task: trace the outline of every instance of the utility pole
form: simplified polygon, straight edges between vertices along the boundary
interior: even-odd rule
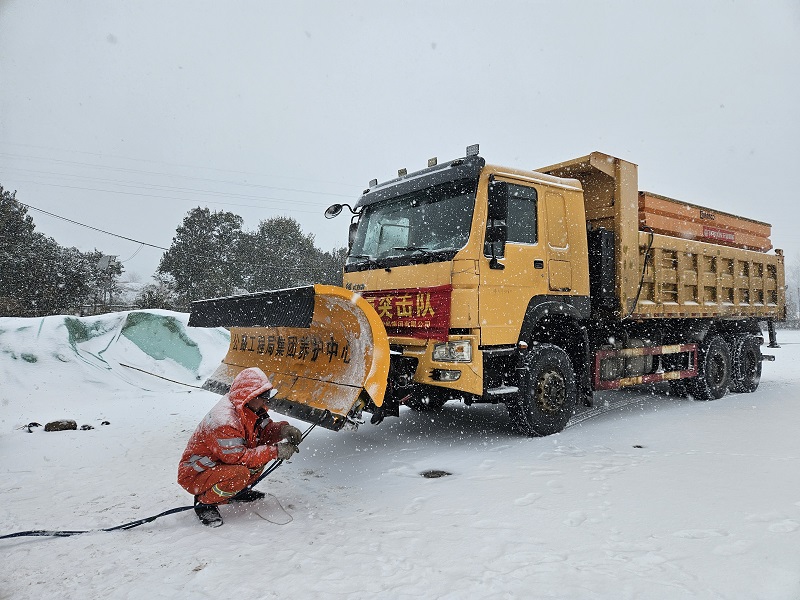
[[[102,255],[98,262],[98,268],[106,273],[108,278],[108,288],[105,290],[103,295],[107,310],[110,310],[112,300],[113,280],[114,276],[113,269],[118,264],[116,255]],[[105,294],[106,290],[108,294],[108,299],[106,303],[105,299]]]

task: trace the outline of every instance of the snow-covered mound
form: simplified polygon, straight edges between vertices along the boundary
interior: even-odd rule
[[[196,387],[214,370],[227,350],[229,335],[226,329],[187,328],[188,314],[159,310],[115,313],[91,317],[55,316],[32,319],[0,318],[0,401],[7,406],[13,404],[17,411],[3,416],[2,423],[7,426],[21,421],[47,419],[69,415],[71,403],[78,410],[88,391],[113,397],[114,393],[140,391],[144,393],[175,389],[177,382]],[[16,420],[8,424],[8,417]]]

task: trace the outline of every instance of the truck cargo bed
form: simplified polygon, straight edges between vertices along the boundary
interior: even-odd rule
[[[614,311],[621,318],[725,318],[754,317],[760,319],[783,319],[785,314],[785,291],[784,257],[781,250],[766,254],[771,247],[769,224],[675,200],[638,189],[638,168],[635,164],[598,152],[586,156],[543,168],[537,171],[557,176],[578,179],[584,190],[587,225],[593,230],[602,229],[613,233]]]

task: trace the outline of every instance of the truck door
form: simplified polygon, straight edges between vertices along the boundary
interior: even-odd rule
[[[479,317],[481,325],[481,343],[485,345],[515,344],[529,300],[535,295],[548,293],[548,253],[544,244],[540,243],[540,203],[538,190],[531,183],[507,179],[508,198],[505,245],[494,243],[485,244],[481,273],[479,300]]]
[[[573,286],[567,227],[567,216],[564,196],[557,191],[545,190],[545,209],[547,225],[546,229],[548,261],[548,287],[550,292],[570,292]]]

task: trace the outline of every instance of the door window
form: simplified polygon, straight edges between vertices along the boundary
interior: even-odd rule
[[[512,243],[533,244],[537,243],[537,192],[535,188],[521,185],[509,184],[509,192],[507,226],[507,242]]]

